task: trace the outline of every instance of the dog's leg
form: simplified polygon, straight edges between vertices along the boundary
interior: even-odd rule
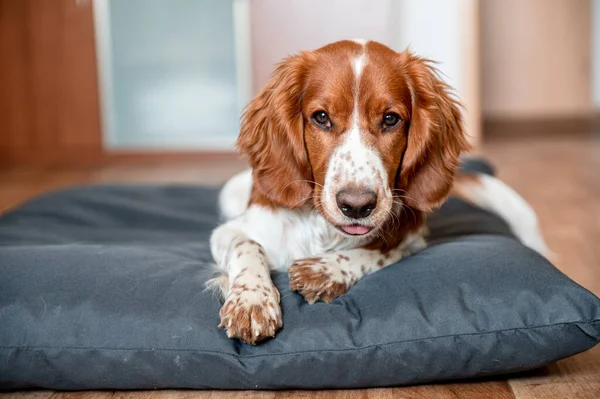
[[[344,293],[359,280],[366,275],[388,266],[411,254],[423,249],[426,245],[422,235],[415,235],[410,237],[398,247],[386,253],[380,251],[361,248],[327,253],[314,257],[296,260],[289,269],[290,285],[291,290],[299,292],[311,304],[319,300],[328,303]]]
[[[282,318],[280,306],[280,295],[270,278],[268,259],[261,245],[247,237],[241,230],[231,223],[226,223],[215,230],[211,237],[211,248],[214,260],[227,277],[218,277],[206,284],[210,286],[220,285],[225,297],[224,303],[220,311],[220,327],[225,329],[227,334],[231,338],[238,338],[245,342],[253,345],[268,337],[273,337],[275,333],[282,325]]]
[[[485,174],[471,173],[459,173],[454,183],[452,195],[455,195],[481,208],[494,213],[504,219],[518,239],[525,245],[547,257],[554,256],[548,248],[539,229],[537,216],[529,204],[513,189],[499,179]]]

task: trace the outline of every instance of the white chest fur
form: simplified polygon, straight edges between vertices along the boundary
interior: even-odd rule
[[[292,264],[294,260],[318,255],[327,252],[354,248],[364,244],[364,239],[344,236],[333,227],[316,211],[309,206],[292,210],[282,208],[273,210],[254,205],[248,208],[248,204],[252,187],[252,175],[250,169],[233,176],[226,184],[219,195],[219,205],[223,216],[228,222],[219,228],[223,234],[214,234],[212,243],[213,255],[217,261],[226,261],[222,255],[227,249],[228,242],[234,234],[241,233],[246,237],[259,243],[266,252],[272,269],[284,270]]]
[[[254,205],[246,210],[243,214],[227,223],[230,227],[244,232],[247,237],[259,243],[266,252],[273,269],[284,270],[292,264],[294,260],[309,257],[336,250],[343,250],[357,247],[363,243],[360,238],[345,237],[332,226],[317,212],[307,207],[293,210],[281,209],[273,210]]]

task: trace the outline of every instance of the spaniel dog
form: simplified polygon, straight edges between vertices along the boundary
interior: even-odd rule
[[[541,252],[546,249],[537,229],[536,216],[523,199],[500,181],[490,176],[456,174],[460,154],[469,148],[464,128],[460,104],[430,62],[407,51],[398,53],[377,42],[355,40],[338,42],[287,58],[276,67],[268,84],[249,104],[243,116],[237,147],[248,157],[251,169],[234,176],[220,193],[220,207],[226,222],[214,230],[211,239],[212,254],[221,274],[207,283],[221,290],[225,300],[220,312],[220,325],[230,337],[252,344],[273,336],[282,325],[280,295],[270,278],[270,270],[288,270],[291,290],[299,293],[310,303],[317,301],[329,302],[346,292],[364,276],[388,266],[425,247],[424,234],[425,214],[442,204],[450,193],[456,194],[505,218],[515,233],[524,243]]]

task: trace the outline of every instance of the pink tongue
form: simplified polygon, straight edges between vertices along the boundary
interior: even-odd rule
[[[344,226],[341,226],[344,231],[349,234],[356,235],[362,235],[368,233],[371,229],[370,227],[359,225],[348,225]]]

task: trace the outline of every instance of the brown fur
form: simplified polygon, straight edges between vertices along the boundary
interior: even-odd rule
[[[292,264],[288,271],[290,278],[290,290],[301,293],[308,303],[314,303],[319,300],[328,303],[339,296],[347,292],[349,286],[343,283],[332,281],[326,268],[314,268],[315,258],[304,259],[298,260]]]
[[[408,140],[408,144],[397,186],[406,191],[405,202],[410,206],[423,211],[430,211],[440,205],[449,194],[454,176],[459,163],[459,154],[469,149],[463,125],[459,102],[451,93],[451,88],[438,77],[438,71],[433,67],[432,62],[415,56],[405,51],[401,56],[402,67],[410,88],[412,97],[412,117]]]
[[[331,44],[313,52],[305,52],[287,59],[277,66],[268,84],[249,105],[243,117],[238,147],[248,158],[253,171],[254,184],[250,202],[266,206],[292,208],[311,203],[321,212],[320,196],[330,156],[350,126],[355,94],[359,97],[360,126],[364,141],[379,152],[389,177],[387,183],[404,204],[384,225],[380,237],[373,240],[367,247],[385,252],[398,245],[408,233],[417,231],[424,221],[423,212],[428,212],[441,204],[449,194],[461,151],[468,150],[459,103],[452,94],[449,86],[440,79],[432,63],[409,52],[397,53],[377,42],[368,42],[365,48],[354,42],[344,41]],[[325,110],[332,121],[331,129],[325,132],[311,121],[311,115],[318,110]],[[360,81],[356,83],[350,60],[364,51],[367,60]],[[402,122],[389,131],[382,128],[382,114],[393,112],[402,117]]]
[[[253,170],[254,184],[251,201],[273,206],[295,207],[302,205],[302,198],[311,196],[312,185],[306,181],[312,180],[312,174],[305,149],[303,135],[303,120],[300,111],[305,79],[310,67],[310,60],[314,58],[309,52],[286,59],[276,67],[268,84],[249,104],[243,116],[240,134],[237,144],[241,152],[248,156],[249,162]]]

